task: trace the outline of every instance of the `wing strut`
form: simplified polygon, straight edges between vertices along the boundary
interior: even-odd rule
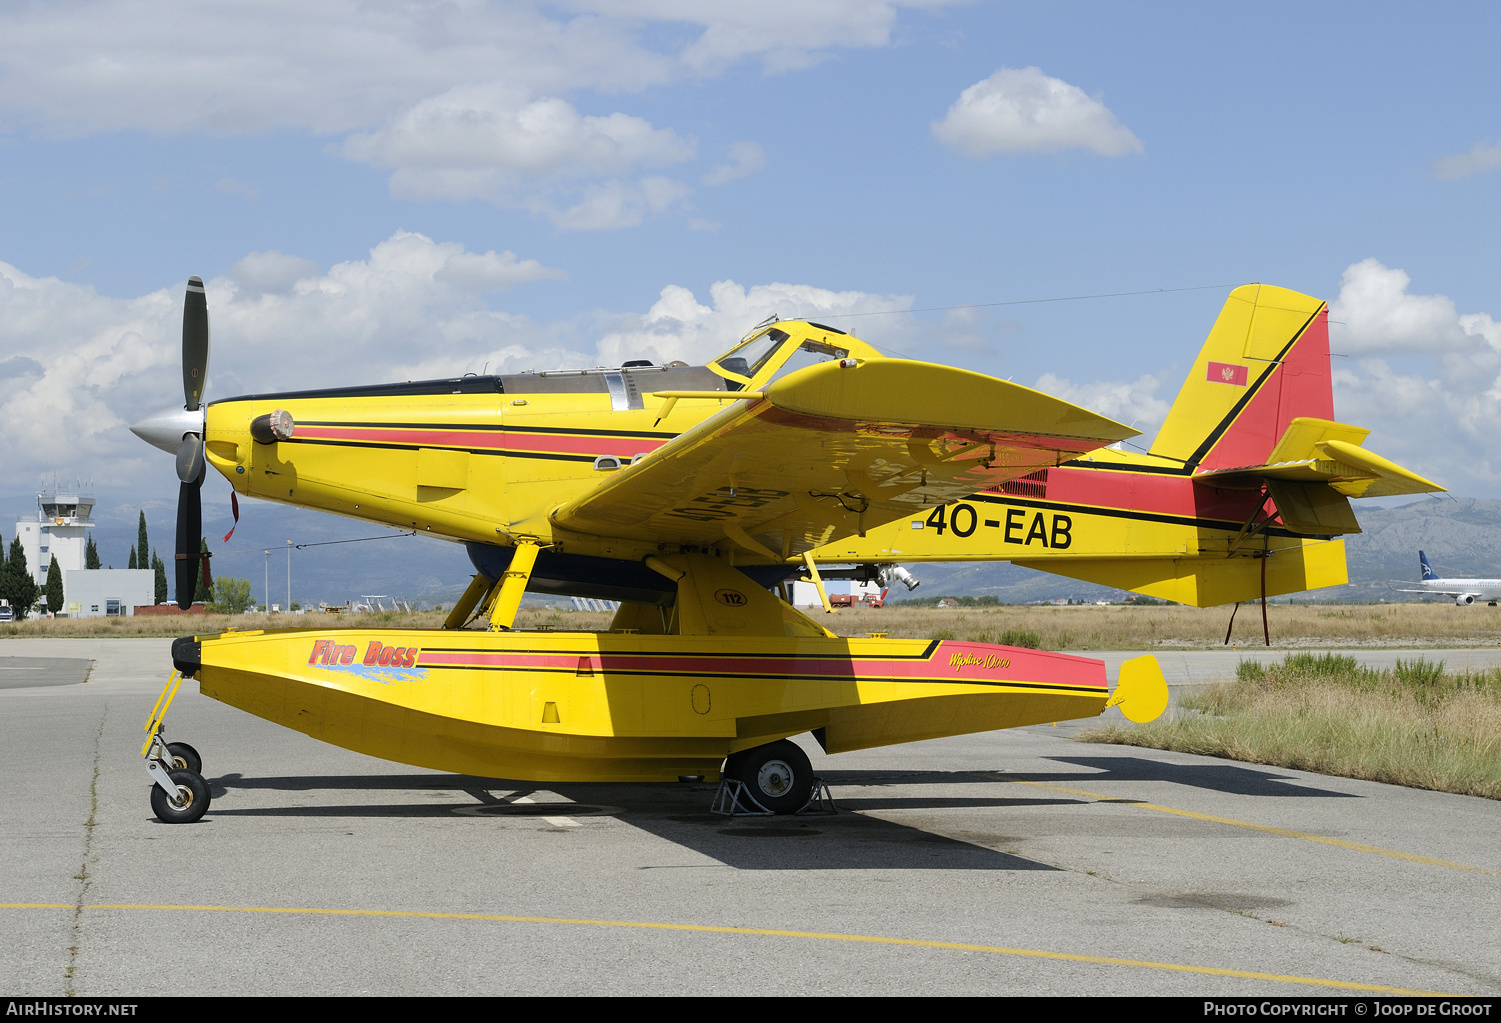
[[[518,539],[512,561],[503,573],[489,610],[490,631],[507,631],[511,629],[541,548],[536,539]]]
[[[825,611],[831,614],[835,613],[827,594],[825,586],[819,574],[811,552],[804,552],[802,557],[805,565],[821,599]]]

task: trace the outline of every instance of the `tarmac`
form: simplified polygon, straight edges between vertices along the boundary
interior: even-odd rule
[[[168,715],[168,735],[198,747],[214,799],[197,825],[162,825],[149,808],[141,729],[169,671],[168,639],[26,639],[0,641],[0,731],[13,768],[0,785],[5,825],[0,831],[0,994],[28,996],[273,995],[1166,995],[1383,999],[1407,991],[1495,996],[1501,989],[1501,806],[1491,801],[1186,755],[1071,741],[1069,726],[1018,729],[825,757],[802,736],[839,809],[833,816],[725,819],[708,813],[713,785],[538,785],[449,775],[383,762],[317,742],[205,698],[187,681]],[[1160,655],[1170,682],[1182,686],[1230,676],[1243,652],[1173,651]],[[1501,666],[1495,649],[1422,651],[1453,666]],[[1349,651],[1370,664],[1414,651]]]

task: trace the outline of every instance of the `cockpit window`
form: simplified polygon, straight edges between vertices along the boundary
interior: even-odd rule
[[[804,341],[786,360],[771,378],[776,379],[795,371],[830,360],[847,358],[849,354],[848,349],[809,339]]]
[[[783,342],[787,341],[790,335],[778,328],[770,328],[764,333],[751,338],[717,360],[716,364],[725,371],[748,379],[754,377],[776,352]]]

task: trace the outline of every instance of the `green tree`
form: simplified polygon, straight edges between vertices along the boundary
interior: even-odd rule
[[[209,552],[205,538],[200,537],[200,551],[203,556],[200,561],[195,589],[194,602],[202,602],[206,604],[214,600],[212,575],[208,567],[209,563],[208,556]],[[207,586],[204,582],[206,577],[209,581]]]
[[[55,556],[51,555],[45,587],[46,606],[49,613],[56,615],[62,608],[64,604],[64,593],[62,572]]]
[[[91,533],[86,539],[85,558],[85,569],[93,570],[97,570],[102,567],[97,548]]]
[[[133,545],[129,551],[128,569],[135,569],[138,567],[136,549]]]
[[[154,550],[152,556],[152,567],[155,573],[155,604],[161,604],[166,603],[168,599],[168,585],[164,563]]]
[[[144,569],[149,567],[147,556],[150,549],[148,542],[146,520],[142,509],[139,514],[138,539],[136,547],[137,555],[137,568]]]
[[[215,598],[209,609],[218,613],[238,614],[244,613],[251,603],[251,585],[248,579],[229,577],[218,577],[213,584]]]
[[[0,596],[9,601],[17,620],[23,620],[29,613],[37,598],[38,586],[28,569],[25,555],[19,535],[10,544],[9,555],[0,571]]]

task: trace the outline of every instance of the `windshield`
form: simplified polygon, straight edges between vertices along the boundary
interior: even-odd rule
[[[764,334],[758,335],[741,344],[719,359],[715,364],[726,372],[747,378],[754,377],[789,336],[786,332],[776,328],[770,328]]]

